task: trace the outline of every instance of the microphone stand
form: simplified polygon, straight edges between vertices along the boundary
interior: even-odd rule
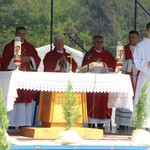
[[[87,52],[85,57],[87,57],[87,62],[88,60],[87,67],[87,72],[89,72],[89,67],[91,54],[88,53]]]
[[[64,35],[68,37],[69,37],[70,41],[71,40],[76,44],[83,50],[81,51],[87,54],[88,51],[87,50],[82,47],[84,46],[82,46],[74,39],[70,33],[65,33]],[[89,62],[90,56],[87,56],[88,61],[87,68],[87,72],[89,72]]]
[[[87,53],[87,50],[82,47],[84,46],[82,46],[74,39],[70,33],[65,33],[64,35],[69,37],[69,39],[70,39],[82,49],[84,53]]]

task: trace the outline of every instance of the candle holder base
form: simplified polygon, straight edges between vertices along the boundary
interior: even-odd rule
[[[116,68],[115,72],[118,73],[120,73],[121,75],[122,71],[121,69],[123,68],[116,67]]]
[[[15,71],[20,71],[20,65],[17,64],[16,67]]]

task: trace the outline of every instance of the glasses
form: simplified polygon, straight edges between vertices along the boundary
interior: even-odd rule
[[[98,43],[104,43],[104,42],[100,40],[96,40],[93,42]]]

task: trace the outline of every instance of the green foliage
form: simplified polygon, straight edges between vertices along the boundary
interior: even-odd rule
[[[135,129],[140,129],[144,128],[143,126],[146,120],[148,115],[147,113],[149,108],[149,104],[147,100],[147,89],[150,83],[148,82],[146,82],[143,87],[142,87],[140,96],[137,104],[136,105],[135,110],[135,114],[134,123],[133,121]]]
[[[62,102],[62,106],[64,118],[67,124],[66,127],[67,130],[71,129],[70,128],[75,126],[77,122],[81,117],[79,106],[78,101],[75,97],[73,92],[72,91],[72,86],[69,82],[68,85],[66,93],[65,92],[66,97],[64,101]]]
[[[104,36],[105,47],[115,56],[116,50],[116,45],[117,41],[121,41],[125,45],[128,41],[128,32],[134,29],[134,0],[99,0],[53,0],[54,5],[53,8],[53,37],[57,35],[62,35],[68,31],[78,36],[74,37],[81,46],[88,51],[91,48],[92,44],[91,42],[94,35],[100,34],[100,35]],[[31,0],[1,0],[0,3],[0,41],[0,51],[2,51],[5,44],[9,42],[14,36],[14,31],[17,26],[25,26],[27,29],[27,39],[37,47],[49,44],[50,42],[50,37],[51,5],[51,1],[49,0]],[[137,29],[141,36],[145,36],[145,26],[148,21],[150,17],[138,5],[137,14]],[[65,44],[79,50],[82,49],[71,40],[67,36],[65,39]],[[150,5],[149,0],[140,0],[141,5],[145,7],[145,9],[150,10]]]
[[[7,112],[6,108],[4,104],[2,92],[2,90],[0,90],[0,150],[8,150],[9,148],[9,142],[7,140],[5,135],[7,131],[9,121],[8,120]]]

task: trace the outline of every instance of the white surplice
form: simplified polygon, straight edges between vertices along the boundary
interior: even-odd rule
[[[134,107],[137,104],[139,97],[141,93],[141,90],[143,86],[146,82],[150,80],[150,68],[148,67],[148,63],[150,60],[150,40],[149,38],[145,38],[140,42],[139,42],[135,48],[134,57],[134,62],[137,69],[140,70],[140,73],[138,78],[136,90],[134,102]],[[148,117],[144,125],[145,127],[150,128],[150,107],[148,111],[147,114],[148,112]],[[148,87],[147,92],[147,99],[150,104],[150,87]]]
[[[9,126],[17,127],[22,126],[31,126],[32,124],[32,102],[28,103],[18,103],[14,104],[13,110],[9,111],[8,114],[10,122],[9,121]],[[14,63],[14,58],[12,58],[12,59],[8,66],[8,69],[13,70],[15,70],[16,66]],[[32,63],[32,65],[30,65],[30,69],[35,70],[36,70],[36,65],[33,57],[30,57],[30,59]]]
[[[126,109],[120,108],[116,108],[115,118],[115,122],[117,125],[128,126],[132,126],[132,121],[131,119],[132,115],[132,111],[130,111]],[[134,88],[135,86],[138,74],[138,70],[136,68],[134,62],[133,64],[133,59],[124,59],[128,56],[125,57],[124,55],[123,65],[122,68],[122,72],[126,74],[126,72],[131,73],[132,71],[132,75],[131,77],[133,80]],[[133,56],[135,48],[135,46],[129,45],[129,48],[131,52],[132,56]]]

